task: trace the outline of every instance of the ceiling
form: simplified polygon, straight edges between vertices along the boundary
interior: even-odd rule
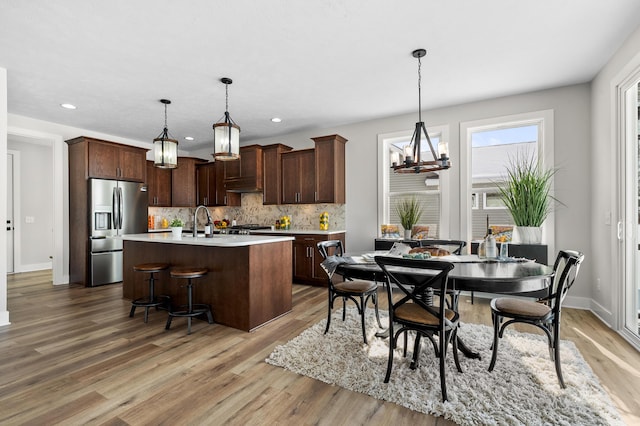
[[[548,0],[526,1],[500,0],[406,0],[393,2],[388,0],[236,1],[191,0],[187,2],[167,0],[55,0],[0,0],[0,66],[8,70],[8,113],[15,114],[147,142],[160,134],[165,120],[161,98],[171,99],[168,115],[169,132],[180,141],[180,148],[189,151],[212,143],[211,125],[222,117],[225,106],[225,88],[219,78],[230,77],[229,112],[241,128],[241,142],[409,113],[417,110],[417,61],[410,52],[421,47],[429,52],[422,60],[422,107],[427,109],[590,81],[638,25],[640,2],[636,0]],[[62,109],[60,103],[73,103],[77,110]],[[283,119],[278,125],[269,120],[275,116]],[[184,136],[193,136],[195,141],[184,141]]]

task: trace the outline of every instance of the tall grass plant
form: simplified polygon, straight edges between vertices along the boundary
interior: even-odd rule
[[[505,180],[498,185],[501,198],[517,226],[540,227],[544,221],[552,211],[556,200],[551,194],[552,179],[556,171],[555,169],[544,169],[532,155],[520,153],[514,158],[510,158],[507,168],[507,174]]]

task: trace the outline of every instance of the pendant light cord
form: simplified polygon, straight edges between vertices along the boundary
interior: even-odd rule
[[[167,120],[167,105],[165,102],[164,106],[165,112],[164,116],[165,114],[165,131],[168,131]]]
[[[422,122],[421,115],[421,59],[422,58],[418,57],[418,95],[419,106],[418,110],[419,114],[419,122]]]
[[[225,83],[226,98],[225,103],[225,108],[228,113],[228,83]]]

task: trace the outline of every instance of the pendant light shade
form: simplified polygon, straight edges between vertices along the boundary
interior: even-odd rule
[[[440,143],[438,153],[434,148],[421,117],[421,58],[426,55],[426,49],[417,49],[412,52],[412,56],[418,60],[418,99],[419,103],[418,114],[419,121],[415,124],[415,129],[410,144],[406,146],[403,155],[404,158],[400,159],[398,152],[391,156],[391,167],[395,173],[427,173],[449,169],[451,164],[448,154],[448,147],[446,143]],[[432,159],[422,159],[422,143],[423,137],[428,146]]]
[[[166,99],[161,99],[160,102],[164,104],[165,110],[165,124],[162,133],[153,141],[154,159],[154,166],[160,168],[172,169],[177,167],[177,148],[178,144],[177,140],[172,138],[168,131],[167,122],[167,105],[171,103],[171,101]]]
[[[214,153],[213,155],[215,160],[226,161],[235,160],[240,158],[239,149],[239,140],[240,128],[231,118],[228,111],[228,85],[232,84],[231,78],[222,78],[220,81],[225,84],[226,102],[225,112],[223,118],[218,122],[213,124],[214,136]]]

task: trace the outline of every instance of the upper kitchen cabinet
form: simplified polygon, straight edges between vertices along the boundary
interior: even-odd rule
[[[262,147],[263,159],[263,204],[268,205],[281,204],[282,173],[281,164],[281,157],[282,153],[292,151],[291,147],[280,144],[273,144]]]
[[[149,206],[158,207],[168,207],[172,206],[171,202],[172,188],[172,170],[154,167],[154,161],[147,161],[147,187]]]
[[[196,165],[197,183],[197,204],[208,206],[240,206],[241,201],[240,194],[230,193],[226,192],[224,187],[225,175],[228,168],[230,173],[238,173],[237,162],[236,160],[228,162],[218,161]]]
[[[172,170],[172,206],[177,207],[195,207],[197,199],[196,165],[206,163],[206,161],[198,158],[186,157],[178,157],[178,167]]]
[[[315,149],[306,149],[287,152],[281,154],[282,186],[281,200],[282,204],[310,204],[315,203]]]
[[[259,145],[240,146],[239,172],[234,176],[230,173],[225,180],[225,188],[227,192],[263,192],[263,148]]]
[[[339,135],[331,135],[320,137],[312,138],[315,143],[315,203],[333,203],[344,204],[346,200],[345,187],[345,145],[347,140]]]
[[[146,182],[146,155],[147,149],[129,146],[83,136],[66,141],[69,146],[69,162],[85,168],[85,178],[97,178],[141,182]]]

